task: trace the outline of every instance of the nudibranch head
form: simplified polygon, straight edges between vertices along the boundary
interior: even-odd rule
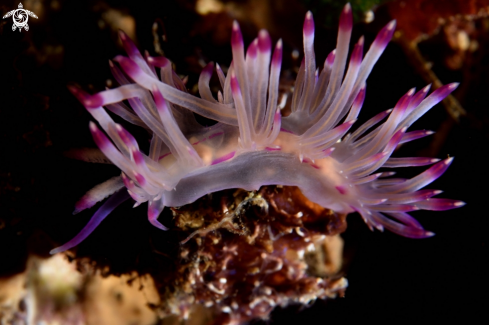
[[[129,38],[121,31],[120,36],[128,57],[118,56],[109,64],[113,74],[120,86],[91,96],[75,86],[69,88],[100,125],[90,122],[90,130],[97,145],[105,156],[122,171],[121,176],[111,179],[88,192],[76,205],[76,212],[92,206],[107,196],[112,195],[101,207],[81,233],[64,245],[55,249],[52,253],[66,250],[78,244],[119,204],[130,197],[138,204],[148,202],[148,220],[159,229],[168,229],[157,220],[164,207],[175,207],[188,204],[209,193],[230,188],[255,190],[265,185],[298,186],[308,199],[325,207],[343,213],[358,212],[370,228],[387,229],[405,237],[420,238],[432,236],[408,212],[416,210],[445,210],[462,206],[464,202],[433,197],[442,192],[423,188],[444,173],[453,159],[413,158],[396,158],[391,156],[398,145],[433,133],[429,131],[408,131],[409,127],[421,116],[447,96],[457,87],[456,83],[445,85],[428,94],[430,85],[418,91],[410,89],[392,109],[381,112],[351,132],[361,109],[366,93],[366,79],[393,35],[396,23],[392,21],[381,30],[364,56],[364,37],[358,40],[347,63],[352,27],[352,12],[348,3],[342,11],[336,48],[328,56],[322,66],[317,67],[314,49],[314,23],[311,11],[306,14],[303,28],[304,56],[295,83],[290,116],[281,116],[279,100],[279,83],[283,46],[281,39],[274,46],[267,31],[261,30],[246,51],[238,22],[233,22],[231,43],[233,59],[226,76],[218,64],[209,63],[201,73],[198,83],[200,98],[187,93],[184,83],[172,69],[167,58],[142,55]],[[107,110],[119,116],[128,122],[145,128],[152,137],[149,152],[141,152],[135,138],[119,124],[113,121]],[[395,173],[378,169],[432,165],[428,170],[410,179],[390,178]],[[209,82],[215,69],[222,89],[215,96],[210,90]],[[218,122],[208,128],[195,121],[194,113]]]

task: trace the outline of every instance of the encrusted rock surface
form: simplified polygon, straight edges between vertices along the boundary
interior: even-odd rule
[[[181,243],[180,256],[173,279],[168,279],[168,284],[161,298],[163,311],[187,319],[197,304],[207,307],[211,312],[214,324],[240,324],[256,318],[266,319],[275,306],[284,306],[295,303],[306,304],[319,298],[332,298],[342,294],[347,285],[346,279],[335,274],[341,265],[342,240],[336,235],[346,229],[345,216],[336,214],[307,200],[296,187],[265,187],[257,192],[236,191],[220,197],[219,204],[209,196],[187,206],[173,210],[175,225],[190,233]]]

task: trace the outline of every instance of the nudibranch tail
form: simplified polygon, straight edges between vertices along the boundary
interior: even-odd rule
[[[65,251],[76,246],[84,240],[114,209],[129,198],[128,192],[124,190],[120,190],[111,196],[97,211],[92,217],[86,226],[72,239],[63,245],[51,250],[49,254],[54,254]]]

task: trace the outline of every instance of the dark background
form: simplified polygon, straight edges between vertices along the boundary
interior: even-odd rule
[[[155,55],[152,25],[157,20],[159,36],[165,32],[166,42],[159,40],[166,56],[174,62],[179,74],[189,76],[188,88],[192,91],[204,62],[215,61],[227,67],[231,59],[229,41],[232,19],[240,20],[247,45],[261,28],[268,28],[274,42],[281,36],[284,42],[283,80],[293,75],[300,62],[292,59],[290,53],[297,48],[301,54],[301,30],[306,9],[313,9],[316,17],[316,52],[318,63],[335,47],[336,31],[335,22],[338,12],[312,1],[305,4],[298,1],[246,1],[226,2],[227,9],[222,13],[203,16],[196,13],[194,1],[23,1],[24,6],[37,14],[39,19],[29,18],[30,31],[11,32],[11,18],[0,21],[0,277],[23,271],[28,253],[47,256],[49,250],[71,238],[86,224],[94,209],[72,217],[74,203],[91,187],[119,173],[116,167],[85,163],[67,158],[62,154],[72,148],[95,147],[87,127],[91,117],[65,87],[74,83],[91,92],[101,91],[110,77],[108,60],[123,52],[117,36],[117,28],[130,28],[139,47]],[[468,54],[460,68],[447,67],[446,58],[450,50],[441,33],[434,33],[418,46],[442,83],[461,82],[461,86],[454,94],[468,114],[453,123],[441,104],[434,107],[412,129],[430,129],[442,134],[402,146],[395,156],[429,155],[439,158],[454,156],[455,160],[446,173],[429,187],[444,190],[443,197],[463,200],[468,204],[463,208],[442,212],[419,211],[413,214],[425,228],[437,234],[432,238],[417,241],[388,233],[370,232],[357,215],[348,216],[349,228],[343,236],[346,242],[344,273],[350,283],[344,298],[317,302],[310,308],[293,307],[273,312],[271,324],[314,323],[397,323],[439,323],[450,320],[455,323],[483,323],[489,317],[487,234],[489,227],[486,209],[489,179],[487,153],[489,134],[488,94],[489,42],[486,17],[474,21],[475,31],[471,36],[478,42],[478,49]],[[116,272],[125,270],[119,263],[128,262],[146,243],[148,236],[163,236],[144,219],[144,209],[130,210],[128,203],[113,214],[80,246],[80,250],[90,253],[90,247],[98,247]],[[381,111],[394,106],[397,100],[412,87],[419,89],[426,84],[410,63],[406,54],[398,44],[390,43],[368,80],[367,97],[358,124]],[[391,19],[381,7],[373,24],[358,23],[354,28],[353,42],[364,33],[367,48],[382,25]],[[18,6],[16,1],[1,1],[0,8],[2,15]],[[409,177],[421,172],[423,168],[406,171]],[[332,25],[321,23],[331,14]]]

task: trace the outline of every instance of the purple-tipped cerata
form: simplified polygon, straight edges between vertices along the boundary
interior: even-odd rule
[[[264,185],[298,186],[309,200],[340,213],[358,212],[371,229],[386,229],[406,237],[421,238],[432,236],[407,212],[421,209],[441,211],[462,206],[462,201],[432,198],[442,192],[423,188],[443,174],[453,159],[391,157],[397,145],[432,134],[432,131],[407,131],[415,121],[454,90],[457,83],[444,85],[428,96],[429,86],[417,91],[410,89],[392,109],[381,112],[362,125],[354,127],[365,97],[367,77],[394,33],[395,21],[388,23],[380,32],[368,51],[363,55],[364,40],[362,36],[353,49],[347,64],[352,27],[352,9],[348,3],[341,14],[337,46],[326,59],[323,66],[317,67],[314,50],[314,21],[311,13],[307,12],[303,28],[304,42],[304,57],[298,73],[291,102],[291,114],[283,118],[279,111],[278,93],[283,41],[278,41],[272,52],[272,44],[268,32],[261,30],[246,52],[238,22],[233,23],[231,41],[233,60],[226,76],[217,63],[215,68],[222,89],[215,96],[208,85],[215,66],[210,62],[204,69],[198,83],[201,99],[186,92],[185,82],[176,75],[167,59],[143,56],[124,33],[119,33],[128,57],[117,56],[109,66],[120,86],[91,96],[74,86],[69,88],[98,122],[101,129],[91,122],[90,127],[94,140],[106,157],[122,170],[121,177],[111,179],[88,192],[76,205],[76,212],[86,209],[110,195],[114,194],[97,212],[81,233],[68,243],[55,249],[52,253],[64,251],[79,243],[119,204],[130,197],[139,205],[147,201],[149,222],[161,229],[168,230],[157,219],[164,207],[176,207],[191,203],[209,193],[231,188],[255,190]],[[141,151],[136,140],[120,125],[115,123],[103,107],[120,116],[128,122],[145,128],[151,133],[151,141],[148,152]],[[431,165],[430,169],[410,179],[391,178],[394,172],[378,172],[379,168],[394,168]],[[217,124],[207,128],[198,124],[193,112],[215,120]]]

